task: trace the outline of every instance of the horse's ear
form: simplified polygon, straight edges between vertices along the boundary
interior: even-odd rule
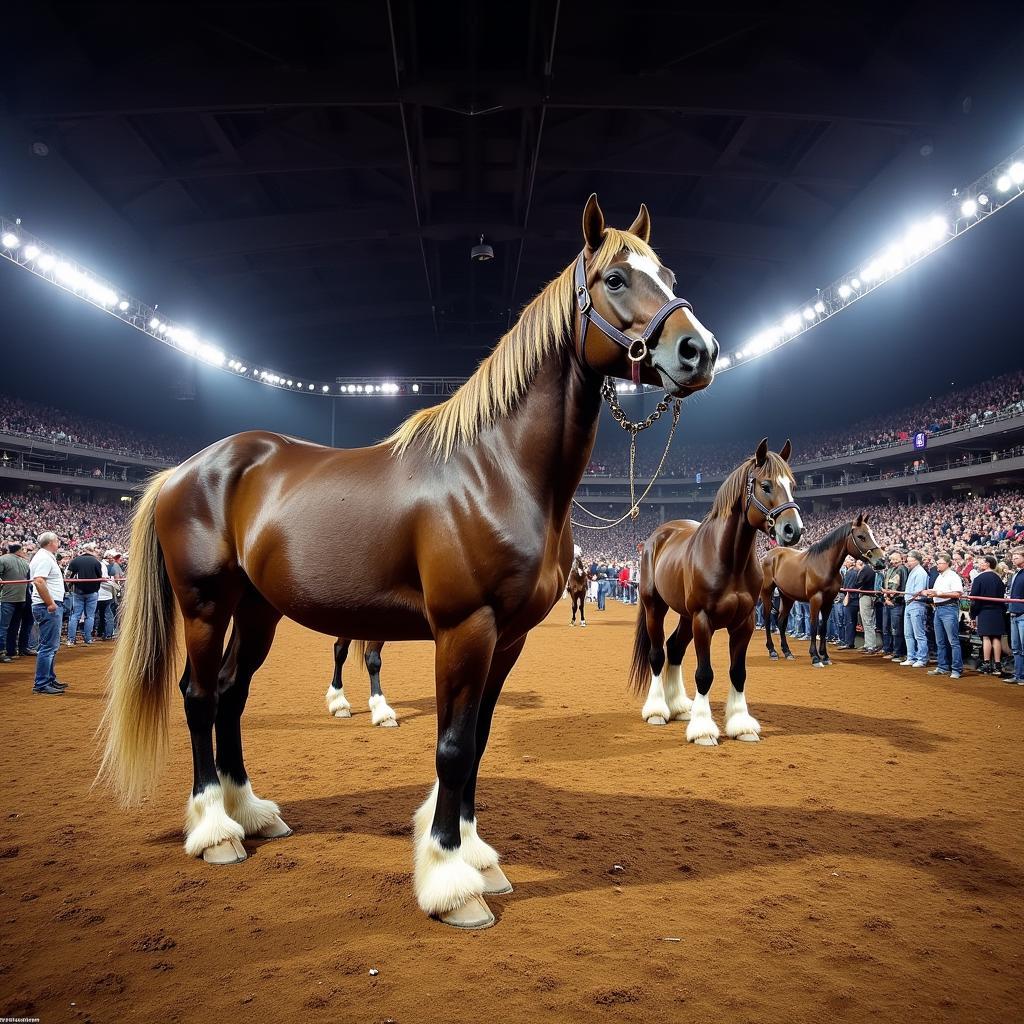
[[[792,451],[791,439],[787,439],[779,454],[783,461],[789,462]]]
[[[768,438],[766,437],[762,439],[757,447],[755,454],[755,465],[759,468],[765,464],[768,451]]]
[[[649,242],[651,225],[649,211],[645,204],[641,203],[638,214],[633,223],[628,230],[632,234],[638,237],[645,242]]]
[[[854,522],[854,526],[857,527],[862,526],[865,520],[864,514],[860,513]]]
[[[582,223],[585,246],[591,252],[595,252],[603,242],[605,234],[605,221],[603,213],[600,207],[596,193],[592,193],[588,199],[584,209]]]
[[[863,524],[867,525],[869,518],[869,514],[863,514],[862,518]]]

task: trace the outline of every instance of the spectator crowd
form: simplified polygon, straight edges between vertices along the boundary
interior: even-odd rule
[[[117,424],[42,405],[10,395],[0,394],[0,433],[12,433],[60,444],[86,446],[118,454],[157,460],[167,463],[178,463],[193,453],[194,449],[181,439],[146,433],[121,424]]]

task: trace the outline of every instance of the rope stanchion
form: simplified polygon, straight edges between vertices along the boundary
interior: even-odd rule
[[[1005,598],[974,596],[967,592],[961,592],[960,596],[952,595],[947,598],[939,598],[943,600],[956,601],[962,600],[979,601],[987,601],[999,603],[1020,603],[1021,598]],[[869,590],[840,587],[840,593],[852,593],[874,595],[898,595],[905,596],[905,592],[897,590]],[[912,596],[910,600],[915,600],[924,595],[926,591],[919,591]]]

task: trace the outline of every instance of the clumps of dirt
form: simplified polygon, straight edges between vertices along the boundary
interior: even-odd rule
[[[641,998],[641,989],[637,986],[626,988],[614,988],[597,990],[593,996],[593,1000],[597,1005],[608,1007],[639,1002]]]
[[[12,859],[18,857],[21,849],[17,846],[7,846],[0,849],[0,859]]]
[[[126,990],[126,984],[124,978],[120,975],[113,972],[108,972],[90,981],[86,988],[86,992],[91,995],[106,994],[121,994]]]
[[[176,941],[161,931],[158,931],[153,933],[144,935],[131,945],[133,950],[146,953],[167,951],[176,947]]]

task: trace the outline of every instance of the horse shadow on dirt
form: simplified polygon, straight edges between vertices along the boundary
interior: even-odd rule
[[[693,795],[609,794],[581,793],[522,778],[503,777],[485,781],[478,806],[483,836],[499,849],[519,898],[541,898],[557,894],[582,892],[617,884],[647,885],[713,878],[788,864],[815,857],[828,857],[830,868],[865,857],[928,874],[938,886],[1002,899],[1024,884],[1022,869],[970,837],[974,822],[946,815],[912,819],[896,813],[841,810],[826,806],[742,806]],[[426,786],[402,786],[283,803],[282,814],[298,833],[411,837],[411,814],[424,798]],[[541,880],[516,882],[516,865],[551,875]],[[613,865],[621,865],[626,870],[613,873]]]
[[[550,761],[588,761],[650,753],[663,748],[665,743],[687,749],[696,758],[714,756],[718,751],[703,750],[687,745],[685,738],[686,722],[673,722],[666,726],[649,726],[640,718],[638,705],[626,711],[593,713],[575,713],[570,717],[527,718],[512,722],[510,728],[512,748],[516,754],[533,756]],[[764,730],[762,748],[775,751],[789,736],[852,736],[885,740],[900,752],[933,753],[941,743],[953,738],[926,730],[911,719],[883,718],[830,708],[812,708],[795,705],[762,703],[751,705],[751,712],[760,720]],[[722,746],[727,747],[734,742],[722,739]],[[502,707],[499,703],[497,714],[499,723]]]

